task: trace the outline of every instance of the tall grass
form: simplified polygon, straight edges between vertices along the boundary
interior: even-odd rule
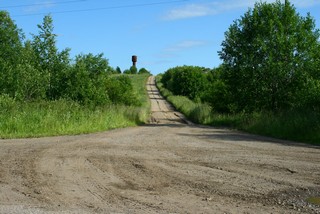
[[[291,110],[283,112],[273,113],[268,112],[254,113],[250,114],[244,122],[240,128],[249,132],[283,139],[303,142],[315,144],[320,144],[320,114],[319,112],[304,110],[306,109],[301,109],[297,110]]]
[[[127,109],[127,113],[126,115],[132,118],[134,115],[135,120],[137,124],[146,123],[150,116],[150,110],[151,110],[150,106],[150,102],[146,88],[146,84],[149,76],[148,74],[140,74],[138,75],[129,75],[132,81],[134,90],[138,99],[140,103],[140,107],[132,107]]]
[[[109,105],[96,107],[84,106],[72,101],[63,100],[51,101],[27,102],[18,102],[9,97],[4,95],[0,96],[0,138],[11,138],[34,137],[77,134],[89,133],[137,125],[145,122],[149,113],[149,106],[145,84],[148,76],[143,75],[136,75],[131,77],[135,92],[141,102],[140,106]]]
[[[174,105],[176,109],[184,114],[189,119],[196,123],[220,127],[228,127],[256,134],[274,137],[281,139],[289,140],[320,145],[320,112],[312,110],[304,109],[290,110],[276,113],[270,112],[239,113],[233,114],[220,114],[212,111],[210,107],[206,104],[200,103],[196,103],[186,97],[180,96],[175,96],[168,90],[164,88],[158,78],[157,85],[161,93],[168,101]]]
[[[100,107],[93,109],[88,107],[80,106],[77,102],[62,100],[58,101],[51,101],[32,103],[12,102],[13,106],[5,110],[1,107],[0,118],[0,138],[7,138],[34,137],[72,134],[77,134],[94,132],[116,128],[130,126],[132,126],[136,123],[125,116],[126,109],[122,106],[112,106]]]

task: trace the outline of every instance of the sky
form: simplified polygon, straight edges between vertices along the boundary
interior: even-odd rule
[[[97,54],[102,53],[109,61],[110,66],[115,68],[119,66],[122,70],[129,69],[132,64],[131,58],[133,54],[138,56],[137,69],[146,68],[155,75],[164,72],[170,68],[185,65],[200,66],[208,68],[213,68],[218,66],[222,63],[217,52],[221,50],[221,44],[224,39],[224,34],[233,22],[254,6],[255,0],[129,0],[0,0],[0,10],[7,10],[18,27],[22,29],[27,39],[31,39],[33,34],[38,34],[37,24],[41,24],[45,15],[51,14],[54,25],[54,32],[57,36],[57,45],[60,51],[66,48],[71,48],[71,58],[79,54]],[[316,21],[316,28],[320,28],[320,0],[290,0],[300,15],[305,16],[309,12]],[[275,2],[275,0],[267,0],[267,2]]]

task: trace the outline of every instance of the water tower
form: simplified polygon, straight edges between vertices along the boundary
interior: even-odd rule
[[[133,66],[136,67],[137,57],[138,56],[134,55],[132,57]]]

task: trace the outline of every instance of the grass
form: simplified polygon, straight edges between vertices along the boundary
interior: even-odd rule
[[[147,78],[148,80],[149,75],[141,74],[139,75],[129,75],[132,81],[134,90],[138,99],[141,104],[139,107],[132,107],[127,110],[127,116],[131,117],[135,115],[135,120],[138,124],[145,123],[149,119],[150,113],[150,102],[146,88]]]
[[[147,79],[147,75],[135,75],[131,77],[135,92],[141,102],[141,106],[108,105],[94,108],[81,105],[75,102],[65,100],[30,102],[18,102],[6,96],[0,96],[0,138],[17,138],[34,137],[81,134],[96,132],[125,127],[134,126],[138,124],[144,123],[149,115],[150,104],[148,100],[145,84]]]
[[[272,113],[267,112],[255,113],[249,115],[245,121],[244,119],[243,125],[240,127],[244,130],[252,133],[264,135],[282,139],[290,140],[320,145],[320,113],[315,111],[310,111],[304,109],[300,110],[292,110],[284,112]]]
[[[160,77],[157,77],[157,87],[159,88],[160,92],[168,101],[174,105],[176,109],[184,114],[188,118],[195,123],[220,127],[227,127],[245,131],[250,133],[288,140],[307,143],[311,144],[320,145],[320,112],[304,109],[273,113],[274,112],[260,112],[248,113],[226,114],[221,114],[213,112],[208,104],[196,103],[185,97],[179,96],[175,96],[169,91],[163,87],[159,80]]]
[[[308,202],[312,204],[320,206],[320,197],[311,197],[307,199]]]

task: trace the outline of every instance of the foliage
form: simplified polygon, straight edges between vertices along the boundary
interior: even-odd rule
[[[131,71],[129,69],[125,69],[123,72],[123,74],[131,74]]]
[[[145,68],[141,68],[140,70],[139,68],[138,74],[147,74],[151,75],[150,71],[149,71]]]
[[[37,70],[42,71],[44,75],[49,77],[49,81],[47,89],[47,99],[57,99],[61,96],[60,92],[61,88],[60,85],[60,81],[61,75],[63,70],[68,68],[69,62],[69,54],[70,50],[66,49],[60,52],[56,46],[56,39],[57,35],[53,33],[54,28],[53,21],[51,16],[48,15],[43,18],[43,23],[38,25],[39,30],[38,35],[33,35],[33,39],[31,43],[31,47],[33,48],[35,58],[34,59],[33,65]]]
[[[34,137],[47,136],[70,134],[78,134],[102,131],[123,127],[132,126],[146,122],[149,115],[150,105],[147,101],[148,100],[145,86],[147,75],[136,75],[125,78],[131,78],[133,94],[139,94],[139,100],[143,105],[135,106],[117,105],[109,103],[105,105],[94,106],[88,105],[83,105],[78,102],[62,99],[53,101],[39,100],[35,102],[18,101],[8,95],[0,95],[0,138]]]
[[[60,91],[63,98],[68,99],[79,102],[79,103],[87,105],[92,105],[94,106],[99,105],[103,105],[109,103],[109,99],[106,92],[106,80],[103,75],[91,76],[91,73],[87,71],[83,64],[78,66],[75,65],[69,69],[64,71],[63,79],[62,80],[63,86]]]
[[[48,135],[84,133],[143,123],[147,120],[150,105],[145,101],[147,96],[145,86],[147,75],[134,75],[137,77],[113,75],[117,72],[121,74],[120,67],[116,70],[110,67],[107,59],[101,54],[94,55],[90,53],[77,55],[72,61],[69,55],[69,49],[59,51],[56,45],[57,36],[54,32],[53,21],[50,16],[45,16],[42,24],[37,25],[39,30],[38,35],[33,35],[32,40],[23,41],[23,35],[6,12],[0,12],[0,101],[0,137],[31,137]]]
[[[22,34],[6,12],[0,12],[0,33],[1,37],[0,62],[0,95],[5,94],[17,100],[23,101],[46,100],[56,100],[63,99],[72,100],[84,105],[97,106],[111,104],[139,105],[136,94],[134,94],[132,87],[131,79],[127,77],[111,77],[112,74],[121,71],[119,67],[116,70],[109,66],[108,60],[104,57],[102,53],[95,55],[91,54],[93,53],[76,55],[75,59],[71,60],[69,55],[70,49],[66,49],[60,52],[57,47],[56,42],[57,35],[53,33],[54,29],[52,16],[45,16],[42,23],[38,25],[39,33],[33,36],[31,41],[27,40],[22,44]],[[133,72],[133,67],[130,72]]]
[[[122,72],[119,66],[116,67],[116,72],[114,73],[121,74]]]
[[[246,111],[263,110],[276,110],[295,106],[299,105],[299,99],[295,95],[301,93],[301,89],[307,92],[305,82],[315,74],[319,73],[319,58],[315,58],[319,52],[319,31],[315,29],[315,22],[309,14],[305,17],[302,17],[296,12],[294,7],[286,0],[284,4],[279,1],[270,4],[259,2],[239,19],[234,22],[226,33],[226,37],[222,44],[222,49],[219,53],[220,57],[224,62],[224,67],[223,80],[232,96],[232,101],[237,111],[248,110]]]
[[[161,80],[163,84],[168,90],[172,91],[174,95],[179,95],[186,96],[193,100],[201,100],[204,96],[204,92],[207,88],[209,83],[203,68],[195,66],[177,66],[179,67],[172,68],[165,72]]]
[[[136,66],[131,66],[130,69],[130,74],[137,74],[138,71],[137,70]]]
[[[133,87],[131,80],[128,76],[120,75],[121,76],[116,76],[109,79],[107,85],[107,92],[108,96],[113,103],[129,105],[139,105],[137,98],[137,97],[134,92]]]
[[[87,54],[83,54],[77,55],[75,59],[76,63],[75,67],[82,67],[88,72],[91,77],[97,76],[100,74],[104,73],[108,73],[109,70],[111,74],[112,69],[110,68],[108,64],[108,60],[103,57],[103,53],[97,54],[98,55],[94,55],[91,53]]]
[[[0,93],[6,94],[12,97],[15,97],[17,88],[18,87],[17,78],[16,66],[18,65],[21,60],[22,42],[23,37],[20,29],[16,26],[14,22],[10,17],[8,13],[4,11],[0,11]]]
[[[22,48],[22,42],[23,36],[21,31],[10,17],[10,15],[5,11],[0,11],[0,62],[6,62],[10,65],[14,65],[18,63],[20,60],[20,52]]]

